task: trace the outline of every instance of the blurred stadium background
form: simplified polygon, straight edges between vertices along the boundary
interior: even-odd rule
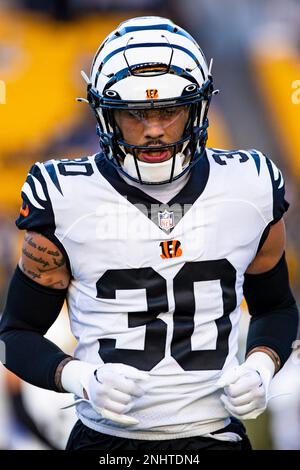
[[[0,0],[0,272],[0,313],[3,309],[9,279],[18,260],[22,235],[14,226],[20,203],[20,190],[30,166],[37,160],[42,161],[55,157],[64,158],[88,155],[98,151],[94,119],[88,108],[75,101],[76,96],[85,96],[85,86],[80,75],[81,68],[88,71],[94,53],[105,36],[122,20],[143,14],[156,14],[169,17],[192,32],[203,48],[208,58],[214,57],[214,85],[222,91],[214,101],[210,113],[209,145],[222,148],[258,148],[267,154],[280,166],[286,176],[287,194],[291,207],[286,217],[288,246],[288,259],[294,291],[299,302],[300,254],[299,219],[300,189],[300,0],[294,0],[105,0]],[[24,383],[8,372],[0,364],[0,449],[63,449],[75,418],[73,409],[62,411],[61,407],[71,402],[71,396],[41,390]],[[297,348],[285,368],[275,379],[268,411],[255,422],[245,422],[255,449],[300,449],[300,354]],[[67,315],[64,311],[49,333],[51,338],[71,353],[74,346],[69,330]],[[248,317],[245,307],[241,329],[241,356],[244,346]]]

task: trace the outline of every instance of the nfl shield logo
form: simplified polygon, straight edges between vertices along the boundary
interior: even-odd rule
[[[164,230],[169,230],[173,228],[174,226],[174,214],[173,212],[169,212],[166,210],[163,211],[165,212],[159,212],[158,215],[158,219],[159,227]]]

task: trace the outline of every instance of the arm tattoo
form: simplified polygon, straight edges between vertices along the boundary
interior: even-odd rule
[[[24,256],[39,264],[40,264],[44,267],[42,269],[38,268],[38,272],[47,272],[58,268],[64,265],[65,263],[64,257],[62,255],[58,250],[48,250],[46,246],[40,245],[34,242],[33,238],[27,234],[25,236],[25,240],[28,245],[33,248],[34,254],[23,246],[22,252]],[[50,267],[49,256],[47,259],[43,259],[42,253],[45,253],[45,255],[49,255],[52,257],[52,261],[54,265],[53,267]],[[42,256],[36,256],[38,250],[38,255],[41,253]],[[45,268],[49,267],[48,269]]]
[[[64,265],[65,263],[65,261],[63,257],[61,259],[57,261],[54,257],[53,260],[53,261],[56,266],[56,267],[60,267]]]
[[[24,263],[22,261],[21,265],[23,272],[29,276],[27,277],[31,277],[34,281],[34,279],[39,279],[41,278],[41,274],[35,272],[27,268],[26,267]]]
[[[64,289],[68,286],[69,278],[66,269],[66,261],[64,256],[56,246],[44,237],[38,234],[28,232],[25,235],[20,266],[26,275],[33,280],[39,283],[55,289]]]
[[[63,280],[59,280],[57,281],[52,283],[48,283],[47,286],[52,288],[57,289],[63,288],[64,289],[67,287],[65,282]]]
[[[38,263],[43,265],[44,269],[47,266],[49,266],[49,262],[41,257],[38,258],[31,253],[32,252],[27,251],[25,247],[22,250],[23,255],[32,260]]]
[[[50,255],[55,256],[53,257],[58,257],[60,254],[58,250],[52,251],[54,250],[47,250],[47,248],[46,246],[38,245],[34,242],[33,237],[28,234],[25,234],[24,239],[30,246],[38,250],[38,251],[45,252]]]
[[[34,248],[37,248],[37,246],[35,242],[33,241],[32,237],[27,234],[25,234],[24,238],[27,243]]]
[[[47,253],[47,254],[51,255],[55,257],[59,256],[59,252],[57,250],[55,251],[48,250]]]

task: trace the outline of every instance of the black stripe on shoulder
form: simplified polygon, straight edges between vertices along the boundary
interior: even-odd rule
[[[289,203],[285,200],[285,188],[284,179],[280,170],[278,169],[278,176],[275,180],[274,168],[277,168],[274,164],[269,158],[265,156],[267,165],[269,172],[272,184],[273,192],[273,219],[271,224],[274,224],[280,220],[289,207]]]
[[[61,194],[63,195],[56,171],[55,165],[54,164],[52,160],[43,163],[43,164],[53,183]]]
[[[256,166],[256,168],[259,176],[260,172],[261,164],[260,157],[259,153],[254,149],[250,149],[252,150],[248,150],[248,152],[251,156],[253,159]]]

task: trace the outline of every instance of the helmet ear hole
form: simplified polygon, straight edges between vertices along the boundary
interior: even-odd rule
[[[105,89],[103,93],[104,95],[104,96],[108,98],[121,100],[121,98],[118,92],[114,90],[108,89],[106,91]]]
[[[190,84],[188,85],[183,89],[182,96],[186,96],[190,94],[195,93],[197,92],[197,88],[198,88],[196,84]]]

